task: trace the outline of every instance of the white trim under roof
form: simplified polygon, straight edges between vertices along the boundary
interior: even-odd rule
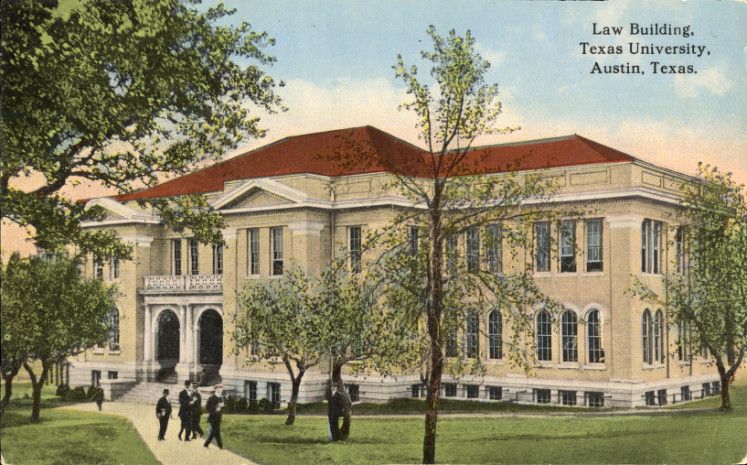
[[[304,203],[309,199],[307,194],[271,179],[252,179],[245,182],[236,188],[222,195],[210,202],[211,206],[215,209],[218,210],[232,202],[254,189],[259,189],[281,197],[295,203]]]

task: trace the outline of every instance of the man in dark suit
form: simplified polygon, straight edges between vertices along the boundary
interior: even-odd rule
[[[191,406],[192,398],[191,381],[187,380],[185,383],[185,388],[180,392],[178,400],[179,402],[179,415],[181,422],[181,428],[179,434],[178,433],[179,440],[182,440],[182,433],[186,432],[184,441],[189,441],[191,436],[192,411]]]
[[[158,438],[159,442],[160,441],[165,439],[165,434],[168,426],[169,418],[171,417],[172,409],[171,405],[167,398],[169,394],[169,390],[164,388],[163,392],[163,396],[158,400],[156,407],[156,415],[159,420],[160,426]]]
[[[204,444],[204,448],[208,448],[213,438],[215,438],[218,447],[222,449],[222,442],[220,430],[221,419],[222,415],[221,411],[224,403],[222,396],[222,386],[218,385],[215,389],[211,389],[211,396],[207,399],[206,408],[208,412],[208,421],[210,425],[210,432],[207,439]]]
[[[192,403],[191,420],[192,422],[191,426],[192,430],[192,439],[196,438],[198,433],[200,437],[204,437],[204,433],[200,425],[200,423],[202,412],[202,400],[201,395],[197,389],[198,385],[193,383]]]

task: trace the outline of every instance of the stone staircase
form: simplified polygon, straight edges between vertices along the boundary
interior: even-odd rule
[[[170,389],[169,399],[173,405],[176,405],[179,392],[183,389],[183,386],[176,384],[149,382],[140,382],[122,396],[116,399],[117,401],[128,402],[143,404],[152,404],[155,409],[155,404],[162,395],[164,389]]]

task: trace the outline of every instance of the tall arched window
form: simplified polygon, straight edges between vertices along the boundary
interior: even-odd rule
[[[470,311],[467,317],[467,321],[465,334],[466,340],[466,348],[465,352],[467,358],[474,358],[478,357],[479,351],[479,313],[476,311]]]
[[[578,325],[576,313],[570,310],[566,310],[562,315],[561,322],[562,352],[562,358],[563,362],[578,362]]]
[[[446,337],[445,352],[447,357],[458,357],[457,338],[457,329],[455,325],[451,325],[446,328]]]
[[[108,321],[109,330],[108,333],[108,344],[110,350],[119,350],[120,346],[119,345],[120,334],[119,321],[119,312],[115,307],[110,310]]]
[[[587,339],[588,361],[590,363],[602,363],[601,333],[601,326],[600,322],[599,311],[595,309],[589,311],[587,318]]]
[[[663,315],[661,310],[657,310],[654,317],[653,332],[653,339],[654,361],[659,362],[663,362],[664,357],[663,332]]]
[[[641,328],[642,340],[643,362],[647,364],[651,364],[653,359],[652,355],[652,320],[650,311],[646,308],[642,317],[642,326]]]
[[[502,316],[500,310],[496,309],[491,312],[488,319],[489,357],[491,359],[502,359]]]
[[[551,347],[552,341],[551,314],[546,310],[542,310],[537,314],[536,327],[536,335],[537,357],[538,361],[548,361],[552,360],[552,351]]]

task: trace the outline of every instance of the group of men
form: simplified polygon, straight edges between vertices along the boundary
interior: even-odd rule
[[[185,388],[180,392],[178,397],[179,407],[178,415],[181,422],[181,426],[178,437],[181,441],[184,433],[184,441],[196,439],[198,434],[202,438],[204,433],[200,425],[200,421],[202,414],[202,398],[195,384],[188,380],[185,384]],[[207,449],[214,438],[218,446],[222,449],[222,440],[220,432],[221,414],[224,403],[222,396],[222,386],[218,385],[210,389],[211,394],[206,404],[208,415],[209,430],[207,439],[203,444]],[[165,439],[165,435],[172,412],[172,408],[168,398],[169,390],[165,389],[162,396],[158,401],[156,407],[156,414],[160,424],[158,439],[160,441]]]

